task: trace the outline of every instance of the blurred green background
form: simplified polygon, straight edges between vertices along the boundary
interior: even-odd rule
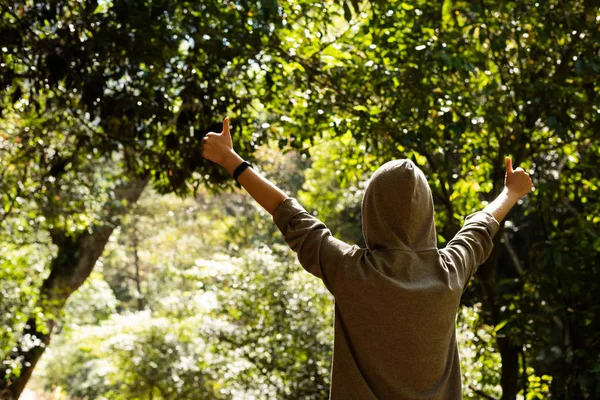
[[[333,333],[333,299],[318,280],[302,270],[269,216],[221,168],[200,156],[200,140],[209,131],[220,132],[222,118],[230,116],[234,150],[324,222],[338,238],[364,247],[360,222],[360,203],[365,181],[384,161],[411,157],[426,173],[434,195],[438,241],[442,247],[459,230],[465,216],[484,207],[503,187],[505,155],[531,174],[536,189],[514,207],[495,239],[495,249],[465,293],[457,320],[464,398],[505,399],[600,399],[600,190],[600,6],[595,1],[424,1],[220,1],[146,0],[0,1],[0,398],[17,399],[27,383],[27,396],[51,399],[328,399]]]

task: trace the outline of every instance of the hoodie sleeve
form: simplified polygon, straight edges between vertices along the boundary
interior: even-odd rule
[[[480,211],[472,214],[467,217],[463,226],[450,242],[440,251],[446,262],[454,266],[464,290],[470,280],[476,272],[478,268],[489,256],[493,248],[493,238],[499,229],[499,224],[493,216],[489,213]]]
[[[329,291],[335,296],[341,275],[341,264],[344,257],[353,247],[334,237],[324,223],[305,210],[294,197],[287,197],[275,210],[273,214],[273,220],[283,235],[286,242],[297,255],[298,260],[304,269],[322,280]]]

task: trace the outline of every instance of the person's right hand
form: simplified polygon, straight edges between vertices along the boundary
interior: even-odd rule
[[[532,181],[529,175],[520,167],[513,170],[512,163],[510,157],[506,157],[506,165],[505,186],[509,193],[519,198],[523,197],[531,191],[533,187]]]

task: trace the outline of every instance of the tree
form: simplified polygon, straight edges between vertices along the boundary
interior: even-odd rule
[[[598,331],[593,315],[598,308],[597,299],[590,295],[599,288],[585,277],[596,272],[599,257],[598,234],[598,177],[593,167],[599,158],[598,72],[600,67],[596,8],[589,2],[511,2],[395,2],[345,3],[345,12],[331,18],[333,25],[322,24],[309,16],[297,22],[267,73],[273,93],[289,93],[276,99],[272,122],[287,133],[281,137],[300,150],[310,146],[314,132],[326,132],[342,137],[349,132],[364,149],[364,156],[345,157],[345,176],[360,165],[372,170],[391,158],[411,157],[428,175],[436,205],[439,242],[443,244],[453,236],[465,215],[482,208],[503,186],[505,155],[512,155],[521,166],[534,173],[536,189],[512,214],[496,238],[495,252],[478,271],[477,285],[471,286],[464,301],[468,304],[482,299],[485,323],[497,327],[497,342],[502,361],[503,399],[510,399],[527,392],[529,367],[552,376],[552,393],[559,397],[594,397],[599,387],[594,373],[600,361],[587,355],[597,353]],[[380,162],[364,162],[368,154]],[[550,347],[557,349],[557,357],[548,353]]]
[[[93,274],[65,305],[65,327],[53,340],[50,353],[46,353],[35,373],[47,388],[59,388],[73,397],[142,398],[223,398],[257,396],[299,396],[303,398],[322,398],[328,391],[333,337],[331,329],[333,316],[332,299],[318,280],[305,272],[295,261],[295,256],[281,238],[269,248],[250,240],[245,244],[236,238],[247,230],[255,238],[271,238],[277,230],[273,223],[268,224],[263,210],[248,195],[239,191],[226,195],[203,192],[195,198],[178,199],[173,194],[160,196],[150,191],[145,192],[134,210],[122,223],[111,239]],[[140,234],[140,263],[152,266],[152,276],[145,276],[147,308],[140,312],[127,296],[118,296],[120,315],[114,314],[98,323],[89,320],[89,316],[112,306],[112,293],[100,297],[111,300],[105,307],[102,301],[89,302],[108,287],[104,279],[113,287],[117,271],[131,269],[135,261],[122,255],[130,249],[124,236],[135,227]],[[296,158],[292,152],[282,156],[274,155],[272,164],[267,164],[270,177],[284,176],[279,167]],[[286,172],[297,174],[292,162],[286,164]],[[260,216],[266,223],[256,226],[251,223]],[[237,236],[231,237],[229,225],[237,227]]]
[[[47,234],[43,240],[55,247],[47,276],[39,289],[38,305],[45,317],[41,321],[38,313],[31,314],[22,328],[21,339],[0,370],[0,394],[18,397],[49,340],[65,301],[88,277],[113,230],[150,181],[161,192],[189,193],[202,184],[219,191],[227,174],[204,161],[198,154],[202,136],[216,127],[212,125],[228,112],[239,127],[233,134],[240,154],[249,155],[262,136],[251,137],[253,119],[245,111],[252,100],[240,88],[252,81],[252,60],[260,55],[277,25],[277,15],[273,8],[258,2],[244,2],[234,5],[212,2],[164,1],[154,2],[118,0],[80,3],[61,1],[2,4],[0,58],[4,71],[1,78],[2,123],[7,129],[3,137],[3,177],[0,187],[4,203],[1,219],[5,237],[13,238],[13,226],[22,219]],[[26,338],[38,338],[37,345],[31,347],[24,343]]]
[[[4,206],[0,216],[3,246],[12,252],[10,261],[2,260],[14,285],[28,288],[25,298],[40,300],[16,313],[20,300],[14,296],[0,307],[11,312],[9,324],[46,342],[64,301],[87,277],[111,233],[151,179],[158,192],[191,193],[200,185],[219,192],[224,187],[225,172],[203,162],[196,153],[202,137],[226,112],[233,117],[235,147],[246,159],[269,135],[309,156],[315,137],[324,134],[339,141],[331,149],[345,149],[337,160],[338,182],[327,187],[342,190],[391,158],[410,157],[426,172],[434,194],[439,243],[447,242],[461,225],[463,217],[494,197],[502,187],[505,154],[533,174],[536,191],[515,209],[497,236],[495,250],[464,298],[466,305],[482,303],[482,323],[492,327],[502,362],[501,383],[505,400],[529,394],[530,374],[550,376],[553,397],[590,398],[598,395],[598,352],[598,283],[588,277],[597,275],[600,249],[597,163],[600,157],[598,100],[599,38],[597,10],[590,1],[550,2],[429,1],[375,2],[341,1],[326,3],[256,1],[225,4],[209,2],[117,0],[81,4],[63,1],[1,5],[0,42],[2,126],[0,191]],[[41,245],[52,258],[47,278],[39,275],[29,283],[25,278],[33,247]],[[15,381],[15,368],[25,367],[10,390],[16,395],[36,363],[23,364],[23,357],[38,358],[19,345],[5,376]],[[304,195],[324,212],[357,220],[355,199],[351,198],[340,211],[327,196]],[[309,183],[332,177],[318,170],[328,163],[321,161],[307,178]],[[344,235],[354,238],[357,232],[339,220],[332,225]],[[3,351],[16,336],[2,333]],[[245,240],[254,240],[235,226],[230,231]],[[38,279],[43,281],[39,295],[33,289]],[[26,314],[29,328],[15,318]]]

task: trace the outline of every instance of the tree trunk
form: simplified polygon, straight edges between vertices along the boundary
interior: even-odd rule
[[[501,299],[496,280],[496,272],[499,264],[500,252],[502,247],[500,241],[503,235],[503,225],[500,230],[494,237],[494,247],[490,256],[480,267],[477,274],[479,278],[483,292],[484,303],[491,317],[491,324],[496,325],[500,323],[500,317]],[[519,364],[518,359],[520,347],[516,346],[510,344],[510,339],[506,329],[502,333],[497,335],[497,343],[502,362],[501,375],[502,400],[515,400],[519,389]]]
[[[52,331],[58,321],[58,317],[69,296],[79,288],[91,273],[97,260],[101,255],[108,240],[113,231],[120,224],[120,217],[128,211],[130,205],[136,201],[149,181],[149,177],[134,177],[115,190],[116,204],[120,204],[122,200],[127,200],[127,206],[123,207],[106,206],[107,217],[103,224],[92,228],[91,233],[85,231],[75,236],[63,231],[51,231],[52,241],[58,246],[58,253],[51,263],[51,271],[41,287],[39,304],[44,312],[45,320],[40,322],[35,316],[31,316],[24,328],[21,340],[13,353],[8,357],[21,363],[21,371],[18,377],[12,374],[9,379],[0,380],[0,398],[14,400],[18,399],[30,377],[37,363],[50,341]],[[4,377],[6,373],[6,368],[0,368],[0,377]]]
[[[143,312],[144,306],[144,299],[142,293],[141,287],[140,264],[139,254],[138,250],[139,246],[138,230],[137,223],[134,227],[132,234],[133,234],[134,258],[135,272],[135,279],[137,292],[137,296],[138,310]]]
[[[520,352],[520,347],[516,346],[510,344],[508,335],[503,337],[498,337],[497,340],[498,346],[502,361],[501,376],[502,396],[501,400],[515,400],[519,389],[519,363],[518,359]]]

